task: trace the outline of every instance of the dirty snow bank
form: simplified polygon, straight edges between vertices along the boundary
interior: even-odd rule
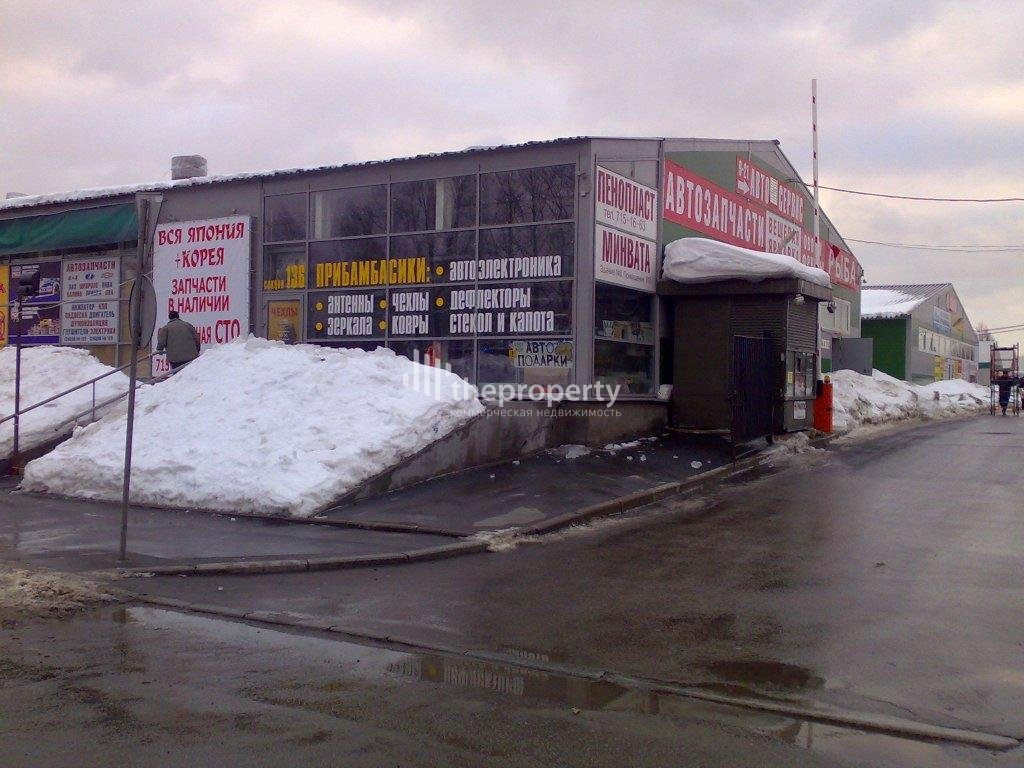
[[[22,348],[21,393],[21,404],[23,408],[41,401],[73,386],[114,370],[99,361],[84,349],[54,346],[35,346]],[[74,424],[66,422],[92,405],[92,386],[81,389],[26,414],[20,419],[19,434],[20,449],[25,450],[41,444],[54,437],[71,432]],[[13,414],[16,364],[16,348],[8,346],[0,349],[0,418]],[[122,373],[115,373],[96,384],[97,403],[128,390],[128,378]],[[13,445],[13,420],[0,424],[0,456],[8,457]]]
[[[901,420],[927,418],[946,418],[987,410],[990,396],[986,387],[957,379],[922,385],[912,385],[877,370],[870,377],[848,370],[841,370],[830,374],[834,384],[833,427],[836,432],[844,432],[866,425],[877,425]],[[938,401],[934,396],[937,391],[939,395]]]
[[[0,620],[14,614],[15,617],[29,615],[62,614],[75,611],[97,602],[110,602],[113,598],[95,583],[73,574],[34,571],[30,571],[17,567],[0,565]]]
[[[143,390],[138,397],[133,456],[132,497],[136,503],[309,516],[361,482],[423,448],[483,410],[475,389],[451,372],[417,364],[386,350],[331,349],[309,345],[290,346],[253,337],[206,350],[199,358],[169,380]],[[53,452],[27,465],[23,483],[25,489],[107,500],[120,499],[125,427],[124,409],[82,429]]]

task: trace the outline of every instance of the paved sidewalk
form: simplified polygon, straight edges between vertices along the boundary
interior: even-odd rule
[[[318,523],[149,508],[132,508],[129,520],[127,567],[164,569],[169,573],[199,565],[212,569],[236,571],[248,564],[253,572],[269,568],[306,570],[314,560],[319,568],[339,566],[338,560],[376,558],[397,562],[436,557],[435,548],[443,548],[445,556],[473,551],[471,544],[459,544],[458,539],[485,531],[547,523],[596,504],[723,467],[732,459],[727,444],[719,438],[696,438],[668,433],[656,440],[638,441],[613,450],[553,450],[516,462],[455,474],[340,508],[320,517]],[[120,505],[20,493],[15,478],[1,478],[0,487],[0,560],[26,562],[67,571],[105,570],[115,567],[120,533]]]
[[[557,448],[517,462],[510,462],[429,480],[409,488],[335,508],[322,515],[325,519],[377,523],[404,523],[466,535],[491,530],[532,525],[593,504],[719,468],[731,461],[730,447],[722,438],[685,435],[669,432],[654,440],[642,440],[634,447],[612,451],[595,450],[576,458],[568,458]]]
[[[309,525],[196,512],[133,508],[130,513],[128,535],[129,565],[136,566],[295,557],[353,556],[400,552],[452,543],[450,538],[421,534],[395,533]],[[120,536],[120,510],[118,505],[21,494],[9,479],[0,486],[0,560],[27,562],[60,570],[83,571],[112,568],[115,564]]]

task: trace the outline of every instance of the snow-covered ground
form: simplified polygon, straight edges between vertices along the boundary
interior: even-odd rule
[[[875,369],[871,378],[847,369],[830,374],[834,385],[833,427],[836,432],[846,432],[868,425],[878,425],[904,420],[946,418],[985,411],[989,404],[989,391],[986,387],[959,379],[942,381],[924,385],[911,385]]]
[[[23,408],[46,399],[62,391],[112,370],[83,349],[54,346],[33,346],[22,349],[21,392],[21,404]],[[74,425],[69,420],[92,405],[92,387],[86,387],[23,415],[19,427],[19,449],[26,450],[62,434],[70,433]],[[0,348],[0,419],[14,413],[16,350],[12,347]],[[116,373],[96,383],[97,403],[128,390],[128,378],[122,373]],[[13,443],[13,420],[0,424],[0,457],[9,456]]]
[[[260,513],[287,513],[297,516],[310,516],[353,487],[432,443],[483,410],[474,388],[450,372],[417,364],[388,350],[329,349],[310,345],[291,345],[251,338],[209,349],[170,380],[139,391],[133,453],[132,498],[137,503]],[[23,489],[110,500],[120,499],[125,427],[124,406],[95,423],[80,429],[56,450],[26,466]]]

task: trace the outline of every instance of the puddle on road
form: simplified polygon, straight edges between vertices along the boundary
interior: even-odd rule
[[[205,643],[227,644],[242,649],[259,645],[262,651],[286,653],[289,662],[332,663],[333,671],[313,684],[317,691],[341,695],[356,682],[399,683],[403,680],[476,690],[526,701],[546,702],[584,712],[613,712],[694,720],[744,729],[831,756],[870,764],[953,768],[974,765],[982,750],[884,735],[706,702],[682,696],[499,662],[403,650],[381,644],[362,644],[327,636],[150,607],[121,606],[105,611],[106,619],[150,630],[178,632]],[[800,667],[762,661],[709,664],[707,669],[737,683],[775,687],[789,693],[822,688],[825,680]],[[532,664],[552,662],[544,651],[502,646],[500,652]],[[749,695],[754,691],[743,688],[741,693]]]
[[[771,691],[799,692],[823,689],[826,679],[814,674],[811,670],[798,666],[780,662],[760,660],[748,660],[746,661],[722,661],[705,664],[701,667],[716,676],[728,681],[753,686]]]

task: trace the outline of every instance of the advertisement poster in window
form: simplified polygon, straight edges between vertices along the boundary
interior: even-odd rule
[[[571,368],[573,363],[573,341],[519,340],[512,342],[509,354],[515,368]]]
[[[119,307],[120,259],[116,257],[67,259],[62,262],[63,303],[61,309],[61,323],[60,336],[61,344],[70,345],[116,344],[118,340],[119,318]]]
[[[34,296],[25,298],[23,305],[23,315],[17,323],[12,323],[8,338],[11,343],[15,343],[20,335],[23,345],[56,344],[60,343],[61,291],[61,265],[58,261],[44,263],[12,265],[10,269],[9,288],[12,295],[12,302],[18,299],[20,281],[24,278],[29,278],[39,273],[39,292]]]
[[[0,348],[6,346],[8,341],[8,327],[9,318],[8,305],[10,301],[9,278],[9,267],[3,264],[0,268]]]
[[[173,310],[198,329],[202,348],[231,341],[249,333],[251,222],[249,217],[239,216],[205,220],[162,224],[156,228],[153,251],[153,282],[157,300],[157,322],[152,342],[155,351],[157,329],[166,323],[168,311]],[[171,369],[164,356],[153,356],[153,371],[156,376],[165,375]]]
[[[299,339],[300,307],[300,300],[272,300],[267,302],[267,339],[281,341],[287,344],[294,344]]]

